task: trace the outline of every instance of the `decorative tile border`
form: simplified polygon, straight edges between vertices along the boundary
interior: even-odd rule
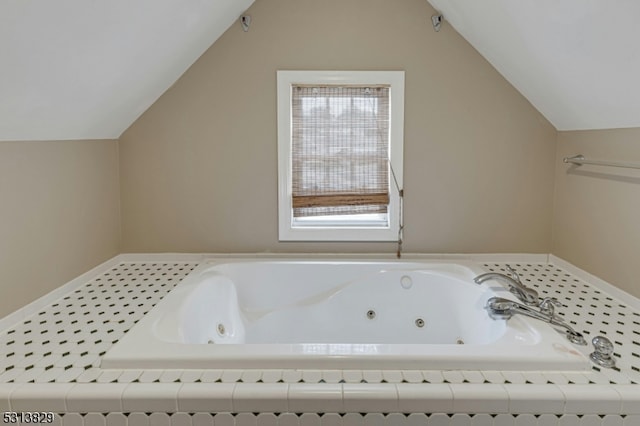
[[[412,426],[422,425],[445,426],[556,426],[560,425],[583,426],[637,426],[640,422],[640,416],[599,415],[544,415],[522,414],[518,415],[502,414],[493,414],[399,413],[388,414],[372,413],[348,413],[344,414],[330,413],[323,414],[311,413],[222,413],[212,414],[207,412],[199,413],[180,412],[171,414],[158,412],[154,413],[135,412],[131,413],[114,412],[107,414],[97,412],[56,414],[52,425],[61,426],[91,426],[95,425],[116,426],[147,426],[151,425],[176,426],[313,426],[354,426],[377,425]]]
[[[316,383],[235,383],[118,383],[96,384],[59,383],[0,384],[0,408],[4,411],[102,412],[203,412],[264,413],[304,412],[341,413],[413,413],[436,412],[476,414],[581,414],[609,414],[640,415],[640,394],[636,385],[528,385],[468,384],[346,383],[338,384]]]

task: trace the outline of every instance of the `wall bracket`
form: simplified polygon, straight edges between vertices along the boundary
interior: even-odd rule
[[[248,32],[251,22],[251,16],[249,15],[242,15],[240,18],[240,22],[243,30],[244,32]]]
[[[433,27],[436,32],[439,32],[441,28],[441,25],[444,19],[442,14],[435,14],[437,15],[432,15],[431,19]]]

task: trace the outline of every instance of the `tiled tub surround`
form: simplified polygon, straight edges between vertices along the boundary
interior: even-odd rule
[[[542,297],[555,296],[564,304],[559,313],[589,340],[596,335],[605,335],[615,343],[616,370],[594,368],[584,372],[329,370],[108,370],[99,368],[101,358],[112,345],[197,265],[198,261],[161,261],[137,255],[133,260],[121,257],[112,266],[61,298],[4,330],[0,337],[0,411],[52,411],[58,414],[55,422],[67,424],[142,424],[315,425],[418,424],[462,426],[499,425],[640,425],[640,316],[635,299],[619,301],[580,278],[581,274],[559,261],[547,263],[543,257],[506,258],[497,256],[489,263],[484,255],[483,269],[504,272],[505,259],[519,272],[526,284],[535,287]],[[577,348],[586,354],[593,350],[590,346]]]

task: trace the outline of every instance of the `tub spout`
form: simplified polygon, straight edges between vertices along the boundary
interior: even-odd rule
[[[509,290],[518,297],[518,299],[527,305],[534,306],[538,306],[538,295],[537,291],[522,284],[518,275],[508,264],[507,268],[511,275],[511,276],[499,273],[493,272],[486,273],[479,275],[474,278],[474,282],[480,284],[488,280],[494,279],[508,285]]]

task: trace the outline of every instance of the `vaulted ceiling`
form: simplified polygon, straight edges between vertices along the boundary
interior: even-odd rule
[[[99,1],[75,0],[11,0],[0,3],[0,140],[36,140],[116,138],[186,71],[193,63],[255,0],[121,0]],[[428,0],[434,8],[442,12],[447,22],[464,37],[559,130],[640,127],[640,3],[636,0],[481,0]]]
[[[116,138],[188,69],[191,64],[252,4],[254,0],[113,0],[103,1],[69,0],[44,1],[40,0],[10,0],[0,2],[0,140],[39,140]]]
[[[640,12],[640,2],[632,0],[429,0],[433,7],[442,13],[445,19],[473,46],[559,130],[592,129],[640,127]]]

